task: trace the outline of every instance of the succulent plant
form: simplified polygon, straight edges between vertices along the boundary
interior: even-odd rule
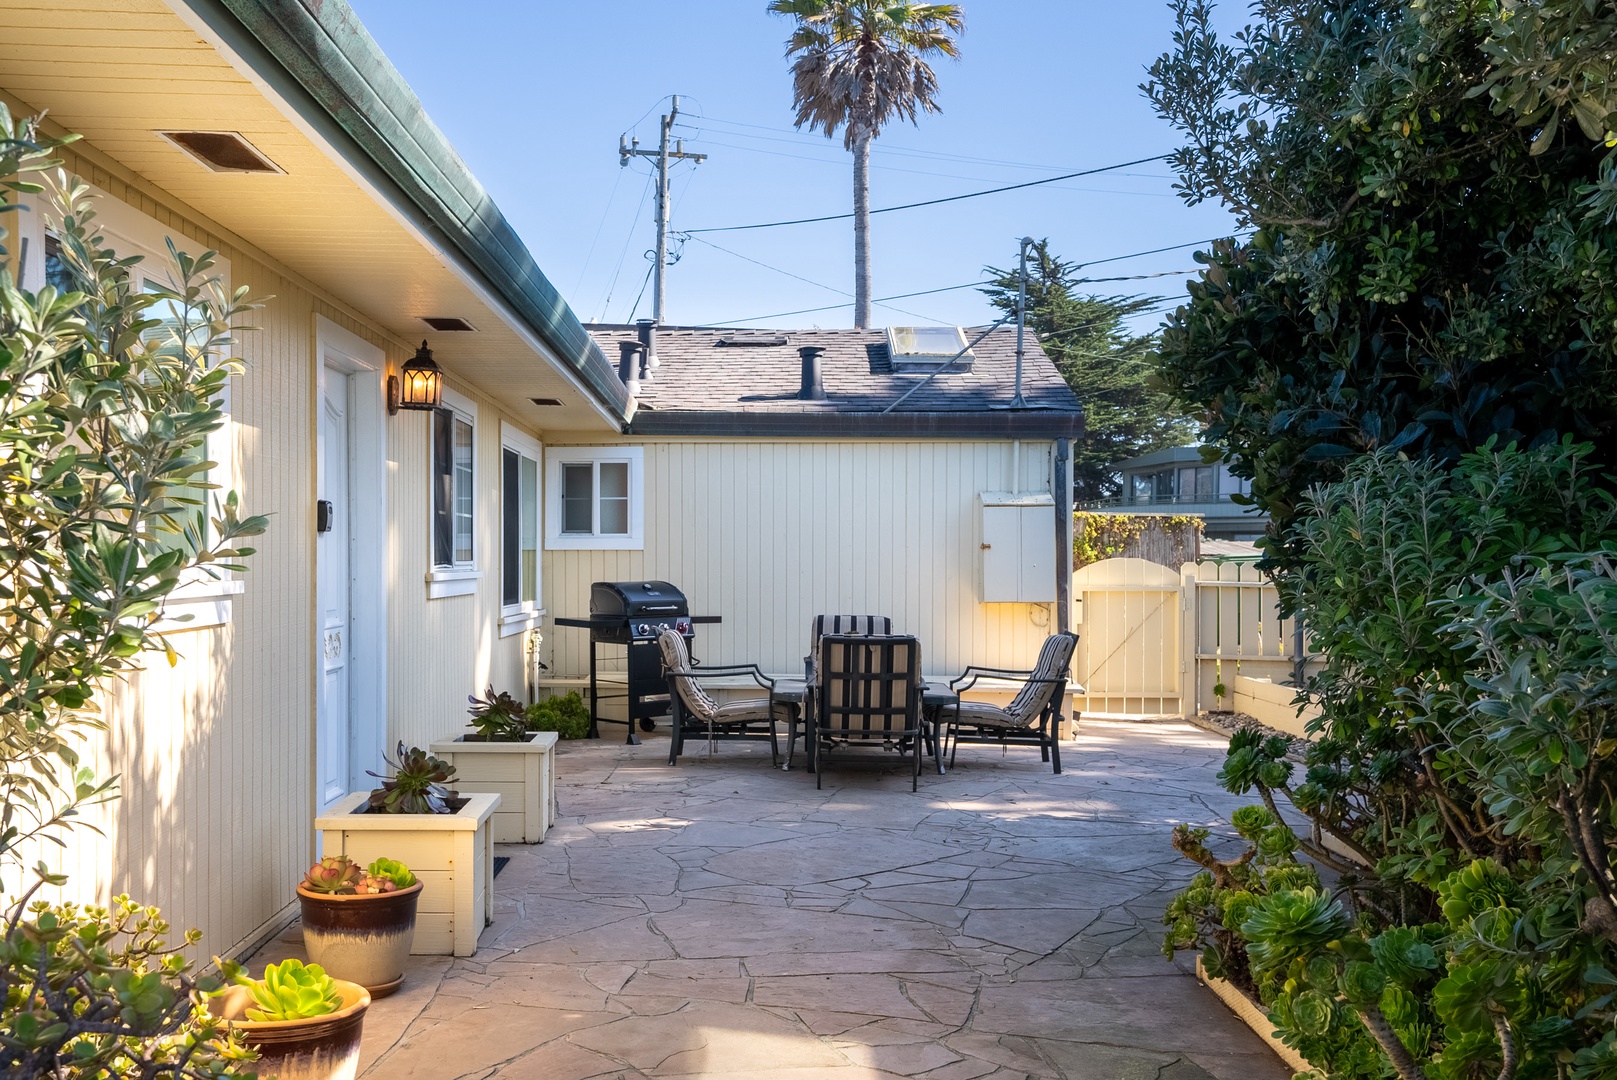
[[[245,1009],[247,1020],[277,1022],[308,1018],[332,1013],[341,1006],[341,998],[335,983],[318,964],[306,965],[295,959],[288,959],[276,964],[267,965],[263,979],[242,979],[258,1007]]]
[[[450,792],[443,785],[453,777],[456,768],[418,747],[406,749],[402,739],[397,746],[397,761],[383,759],[394,772],[390,778],[371,772],[367,773],[383,780],[382,785],[370,792],[369,807],[375,812],[402,814],[411,813],[450,813]]]
[[[471,725],[484,738],[491,741],[513,742],[522,741],[528,733],[525,705],[506,692],[496,693],[491,684],[486,691],[486,697],[469,696]]]
[[[308,891],[325,894],[353,893],[364,872],[361,867],[346,856],[338,855],[323,858],[306,872],[303,884]]]
[[[378,888],[374,891],[384,892],[408,888],[416,883],[418,879],[403,862],[379,857],[366,868],[366,879],[379,885],[385,883],[389,888]]]

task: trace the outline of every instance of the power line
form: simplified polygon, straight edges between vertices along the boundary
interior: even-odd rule
[[[738,323],[835,310],[852,306],[851,302],[813,308],[782,312],[747,318],[716,321],[706,324],[710,326],[721,326]],[[884,304],[888,301],[979,287],[984,283],[977,281],[958,285],[895,295],[872,300],[872,304]]]
[[[705,137],[699,137],[703,145],[727,148],[749,153],[808,162],[841,168],[846,167],[846,162],[838,159],[802,154],[796,154],[729,143]],[[893,165],[872,164],[871,168],[877,171],[982,182],[991,182],[992,178],[946,173],[936,171],[905,168]],[[1149,197],[1176,198],[1176,194],[1160,191],[1132,191],[1121,189],[1099,189],[1083,187],[1063,187],[1056,190],[1063,190]]]
[[[872,152],[876,155],[894,154],[992,166],[1051,171],[1056,171],[1069,167],[1065,165],[1041,164],[954,154],[894,144],[882,139],[873,143]],[[697,114],[688,114],[703,122],[777,133],[794,137],[785,139],[739,132],[720,132],[730,136],[797,145],[806,145],[805,141],[820,145],[828,144],[828,140],[816,134],[798,129],[754,124]],[[1158,174],[1133,174],[1155,179],[1171,179],[1174,177]],[[700,131],[695,125],[686,125],[691,130]]]
[[[1073,269],[1104,264],[1212,243],[1211,238],[1074,264]],[[822,284],[729,250],[695,236],[689,236],[693,240],[747,261],[785,275],[845,296],[850,295],[843,290]],[[715,321],[704,325],[717,326],[835,310],[851,306],[851,304],[838,304],[783,312],[749,318]],[[963,284],[896,295],[873,300],[872,304],[881,304],[888,301],[973,288],[981,288],[994,282],[980,280]],[[1197,272],[1186,270],[1144,275],[1078,279],[1070,284],[1081,284],[1144,279]]]
[[[649,173],[632,218],[630,227],[612,275],[601,309],[601,314],[598,321],[604,321],[617,283],[637,226],[639,221],[639,215],[654,182],[654,175]]]
[[[872,215],[941,204],[1049,184],[1064,180],[1111,171],[1152,161],[1165,160],[1169,155],[1164,154],[1108,166],[1065,174],[1058,176],[980,191],[873,210]],[[690,233],[707,233],[751,230],[801,224],[822,222],[852,218],[851,213],[793,220],[737,226],[685,230]]]

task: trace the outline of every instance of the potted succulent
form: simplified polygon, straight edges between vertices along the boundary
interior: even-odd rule
[[[413,940],[421,883],[404,863],[381,857],[363,867],[343,854],[324,858],[309,869],[297,889],[305,947],[310,959],[335,977],[362,984],[374,999],[393,994],[403,982],[405,965]]]
[[[224,1019],[259,1056],[253,1068],[262,1076],[288,1080],[352,1080],[357,1071],[364,1015],[372,999],[364,987],[356,983],[332,978],[317,964],[306,965],[295,959],[268,965],[262,979],[246,978],[235,964],[223,965],[235,983],[208,1003],[210,1011]]]
[[[501,843],[541,843],[554,820],[555,806],[554,750],[559,737],[556,732],[531,731],[526,707],[507,692],[496,693],[491,685],[483,697],[469,696],[471,732],[431,744],[432,753],[455,768],[457,785],[462,791],[500,794],[502,802],[492,824],[494,841]]]
[[[405,861],[422,884],[410,953],[473,955],[482,929],[491,921],[493,909],[493,842],[490,823],[502,799],[498,792],[454,792],[446,786],[457,778],[455,766],[418,747],[407,749],[400,741],[390,773],[374,791],[349,793],[316,819],[324,851],[367,866],[382,857]]]

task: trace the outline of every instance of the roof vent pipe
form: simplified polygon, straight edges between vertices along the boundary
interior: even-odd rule
[[[645,364],[647,371],[646,378],[650,378],[650,372],[660,366],[656,345],[656,330],[657,322],[653,319],[642,319],[637,321],[639,341],[647,349],[647,358]]]
[[[821,357],[825,351],[824,347],[816,346],[801,346],[799,350],[801,358],[801,383],[798,398],[804,400],[826,400],[826,394],[823,384],[821,365]]]
[[[641,375],[640,359],[644,347],[639,341],[619,341],[620,355],[618,371],[619,377],[627,387],[631,398],[638,394]]]

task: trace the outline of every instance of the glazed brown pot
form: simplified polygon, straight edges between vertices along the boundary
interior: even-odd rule
[[[419,880],[410,887],[390,893],[372,894],[329,894],[313,892],[300,885],[297,890],[302,913],[303,935],[309,962],[319,964],[332,978],[350,980],[366,988],[374,999],[392,994],[400,987],[413,940],[418,900],[423,887]]]
[[[260,1076],[288,1080],[354,1080],[359,1059],[363,1020],[372,998],[362,985],[344,980],[334,980],[343,1003],[336,1012],[311,1018],[283,1021],[253,1021],[245,1019],[245,1010],[254,1006],[249,988],[234,985],[210,1003],[210,1010],[230,1021],[232,1027],[242,1035],[244,1042],[258,1052],[259,1060],[250,1067]]]

